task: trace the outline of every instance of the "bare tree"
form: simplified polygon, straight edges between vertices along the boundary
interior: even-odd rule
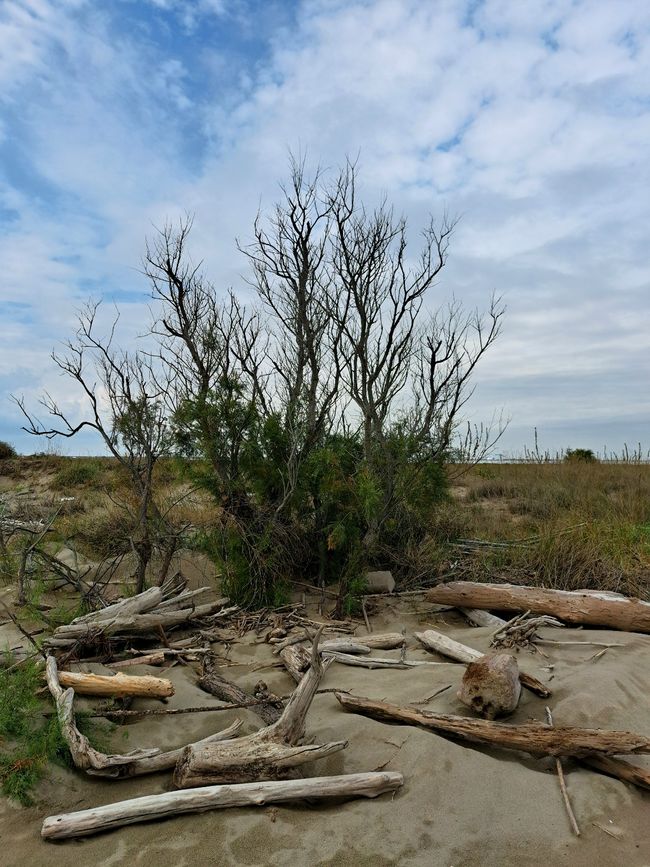
[[[147,569],[156,545],[177,546],[178,538],[166,531],[166,523],[154,499],[153,474],[157,460],[169,453],[170,439],[160,372],[154,371],[150,358],[143,352],[130,353],[114,348],[115,336],[119,316],[115,317],[107,336],[99,336],[97,318],[99,303],[89,303],[79,313],[76,337],[67,342],[65,352],[51,354],[55,365],[79,385],[90,411],[88,416],[80,421],[72,420],[51,395],[47,392],[39,402],[56,422],[51,426],[44,424],[26,408],[24,397],[14,399],[28,422],[24,430],[36,436],[72,438],[83,429],[95,430],[105,447],[125,471],[135,497],[135,508],[127,502],[120,503],[130,515],[133,528],[129,540],[137,560],[136,577],[137,593],[145,587]]]

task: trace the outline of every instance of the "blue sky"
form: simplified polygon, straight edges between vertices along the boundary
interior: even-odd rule
[[[650,5],[633,0],[439,0],[430,3],[413,0],[110,0],[2,0],[0,15],[0,436],[26,451],[43,446],[20,434],[20,420],[7,395],[16,391],[32,402],[47,387],[73,416],[83,411],[79,395],[52,369],[48,353],[74,329],[75,310],[90,294],[120,301],[124,342],[135,340],[147,317],[147,287],[138,269],[146,235],[157,225],[186,211],[196,214],[192,249],[217,287],[243,287],[246,265],[235,246],[235,237],[246,239],[257,208],[271,205],[287,166],[287,151],[300,149],[321,165],[334,166],[359,153],[363,191],[371,202],[385,192],[416,228],[446,210],[462,217],[433,303],[456,296],[470,305],[485,305],[493,289],[503,294],[509,307],[503,337],[480,369],[470,411],[474,419],[489,418],[496,407],[512,419],[500,450],[519,450],[537,426],[542,446],[617,447],[642,441],[650,449],[650,243]],[[82,442],[68,451],[88,451],[93,444]]]

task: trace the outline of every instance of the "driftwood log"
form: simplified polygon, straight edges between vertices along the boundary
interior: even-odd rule
[[[305,642],[298,644],[292,644],[284,647],[280,650],[279,654],[285,667],[292,678],[299,684],[305,672],[309,668],[311,660],[311,654]]]
[[[466,664],[477,661],[483,656],[482,652],[461,643],[435,630],[426,630],[424,633],[416,632],[414,637],[428,650]],[[522,685],[537,695],[546,698],[552,695],[551,690],[536,678],[526,672],[520,671],[519,678]]]
[[[483,656],[475,662],[470,662],[466,667],[457,696],[461,702],[488,720],[514,712],[518,704],[521,692],[517,661],[512,655],[503,653],[494,653]]]
[[[495,629],[502,627],[506,625],[506,621],[486,610],[471,608],[459,608],[459,610],[467,619],[472,624],[479,627],[488,627]]]
[[[535,587],[504,584],[487,584],[468,582],[454,582],[438,585],[427,592],[427,602],[449,604],[460,607],[514,611],[529,611],[535,614],[549,614],[569,624],[583,624],[633,632],[650,633],[650,603],[612,594],[554,590]]]
[[[248,702],[253,702],[259,697],[255,695],[250,695],[238,686],[225,678],[218,673],[216,663],[208,658],[205,663],[203,675],[199,678],[197,685],[202,689],[223,701],[239,704],[244,704]],[[281,714],[281,707],[270,701],[251,705],[251,710],[261,718],[265,725],[270,725],[277,721]]]
[[[275,723],[252,734],[235,740],[199,747],[189,746],[183,752],[174,772],[174,783],[179,789],[227,782],[232,783],[285,779],[295,776],[295,768],[302,764],[326,757],[346,747],[346,741],[332,742],[320,745],[301,744],[305,734],[305,718],[329,661],[322,661],[317,649],[322,627],[314,641],[311,657],[311,665],[292,694],[280,718]]]
[[[421,726],[441,734],[480,745],[522,751],[535,755],[572,756],[578,757],[594,754],[608,755],[650,753],[650,739],[642,735],[628,732],[590,729],[571,726],[551,726],[541,723],[529,723],[516,725],[437,713],[387,703],[341,693],[335,693],[337,699],[345,709],[381,721]]]
[[[393,792],[403,784],[403,775],[393,772],[371,772],[300,780],[248,783],[237,785],[219,785],[142,797],[77,812],[46,817],[43,824],[41,834],[44,839],[52,840],[83,836],[131,824],[182,814],[239,806],[258,806],[307,798],[311,801],[331,798],[376,797],[387,792]]]
[[[73,688],[76,694],[96,696],[166,698],[174,695],[174,686],[170,680],[151,676],[137,676],[127,675],[120,672],[108,676],[91,673],[60,671],[58,677],[60,685],[65,688]]]

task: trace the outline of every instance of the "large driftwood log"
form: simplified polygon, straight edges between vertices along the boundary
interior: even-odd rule
[[[287,645],[280,650],[280,656],[286,669],[296,683],[300,682],[305,672],[310,667],[311,655],[305,643]]]
[[[580,759],[581,763],[591,768],[609,776],[628,782],[645,789],[650,789],[650,769],[640,767],[623,760],[607,756],[585,756]]]
[[[445,735],[481,745],[521,751],[537,755],[568,756],[580,757],[591,754],[615,755],[622,754],[650,753],[650,738],[635,733],[581,728],[572,726],[550,726],[540,723],[531,723],[515,725],[430,712],[341,693],[335,693],[337,699],[345,709],[385,722],[395,722],[424,727]]]
[[[203,675],[199,678],[197,685],[202,689],[223,701],[239,704],[255,701],[255,696],[249,694],[232,682],[220,675],[217,670],[217,666],[207,659]],[[272,724],[278,720],[281,714],[281,709],[271,702],[266,702],[252,705],[251,710],[260,717],[266,725]]]
[[[295,769],[298,765],[331,755],[347,746],[345,741],[316,745],[300,745],[305,735],[305,718],[328,663],[321,660],[317,647],[322,628],[317,635],[312,650],[311,665],[296,688],[277,722],[251,735],[227,742],[197,748],[190,746],[184,750],[174,773],[174,783],[179,789],[225,782],[239,783],[267,779],[284,779],[295,775]]]
[[[478,627],[489,627],[495,629],[501,628],[506,625],[506,621],[499,617],[490,613],[489,611],[475,608],[459,608],[459,611],[466,617],[469,622]]]
[[[403,776],[398,773],[385,771],[276,782],[259,782],[236,785],[219,785],[142,797],[77,812],[46,817],[41,832],[43,838],[52,840],[83,836],[131,824],[187,813],[239,806],[257,806],[306,798],[311,801],[331,798],[376,797],[387,792],[393,792],[403,784]]]
[[[506,584],[485,584],[469,582],[454,582],[436,586],[427,592],[427,601],[434,603],[444,603],[462,607],[515,611],[529,611],[535,614],[549,614],[567,623],[597,626],[632,632],[650,633],[650,603],[630,598],[622,598],[609,594],[595,594],[581,591],[573,592]]]
[[[135,596],[123,599],[102,609],[91,612],[76,618],[71,622],[72,624],[104,622],[119,617],[127,617],[147,612],[155,608],[163,602],[163,593],[160,587],[152,587]]]
[[[122,697],[133,696],[156,698],[166,698],[174,695],[174,686],[170,680],[151,676],[137,676],[127,675],[120,672],[108,676],[91,673],[60,671],[58,676],[60,685],[65,688],[73,688],[76,693],[81,695]]]
[[[482,657],[483,653],[459,642],[435,630],[427,630],[423,633],[416,632],[414,637],[428,650],[443,655],[462,663],[468,664],[476,661]],[[519,678],[522,685],[537,695],[546,698],[552,695],[551,690],[536,678],[526,672],[520,671]]]
[[[511,713],[516,709],[521,693],[517,661],[512,655],[503,653],[487,654],[474,662],[468,664],[462,679],[461,686],[457,694],[460,701],[488,720]]]

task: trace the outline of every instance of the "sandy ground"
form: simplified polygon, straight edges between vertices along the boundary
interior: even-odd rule
[[[23,809],[0,799],[0,863],[6,867],[147,865],[185,867],[208,865],[373,865],[431,865],[443,867],[503,867],[549,865],[642,867],[650,864],[650,794],[567,762],[567,784],[583,836],[575,839],[569,827],[552,762],[509,753],[467,747],[414,727],[383,724],[344,712],[331,694],[317,695],[308,718],[308,731],[319,742],[348,738],[348,749],[308,768],[308,774],[330,774],[385,769],[403,772],[406,785],[393,797],[316,806],[301,805],[216,811],[125,828],[77,841],[44,843],[38,834],[44,816],[169,789],[169,774],[129,781],[98,780],[56,767],[36,791],[37,806]],[[556,722],[634,730],[650,736],[650,638],[608,631],[546,630],[544,635],[562,639],[623,642],[626,647],[612,648],[596,661],[588,661],[598,647],[544,646],[550,660],[522,651],[519,662],[554,688],[551,705]],[[367,670],[332,664],[321,687],[348,689],[358,694],[403,703],[422,700],[449,683],[453,686],[426,706],[443,712],[466,713],[454,696],[463,668],[452,663],[406,670]],[[159,716],[118,728],[111,738],[115,752],[150,745],[168,749],[200,738],[231,723],[240,714],[251,732],[259,722],[249,710],[165,717]],[[487,649],[489,629],[472,629],[451,611],[435,615],[427,605],[392,601],[372,620],[375,631],[407,630],[408,658],[433,660],[416,643],[412,631],[432,626],[480,649]],[[232,664],[223,674],[249,688],[262,677],[276,693],[288,693],[294,685],[281,668],[254,669],[275,661],[268,647],[249,635],[232,648]],[[195,686],[194,670],[178,665],[166,671],[177,688],[169,707],[220,704]],[[525,691],[513,721],[543,720],[545,702]],[[161,669],[139,668],[140,673],[161,674]]]

